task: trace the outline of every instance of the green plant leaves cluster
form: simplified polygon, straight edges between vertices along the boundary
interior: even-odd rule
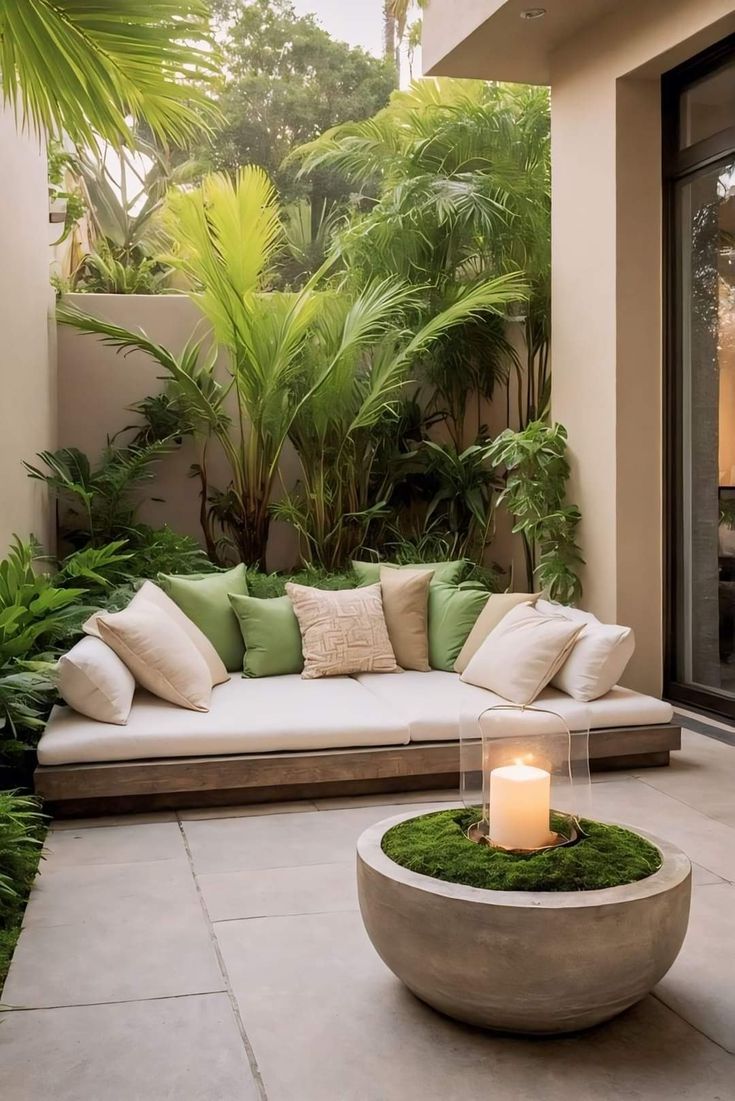
[[[563,425],[558,424],[551,426],[541,421],[534,421],[521,431],[505,430],[490,445],[488,456],[493,465],[505,469],[505,487],[498,501],[505,504],[515,521],[513,530],[523,535],[532,571],[540,587],[553,599],[565,604],[574,604],[582,593],[578,570],[583,560],[576,538],[581,515],[576,506],[566,504],[566,489],[570,471],[567,456],[567,433]]]
[[[296,292],[269,291],[269,277],[285,237],[281,211],[272,185],[262,170],[252,167],[240,170],[234,180],[222,175],[208,176],[198,189],[179,193],[170,201],[167,225],[174,247],[170,260],[189,279],[191,296],[211,324],[218,344],[227,354],[227,372],[221,380],[216,376],[214,356],[205,357],[201,345],[190,344],[179,357],[145,337],[62,305],[59,319],[124,351],[146,351],[165,371],[170,391],[183,408],[200,452],[195,471],[201,482],[203,523],[209,554],[221,562],[229,554],[249,564],[263,564],[282,454],[288,442],[295,446],[301,466],[300,486],[275,508],[299,530],[305,560],[331,568],[339,567],[362,542],[367,527],[382,507],[374,476],[380,441],[379,428],[394,418],[412,366],[442,338],[476,316],[502,312],[508,302],[524,297],[524,282],[515,271],[468,284],[436,310],[425,310],[425,291],[394,275],[368,279],[363,285],[338,289],[328,282],[329,263]],[[209,484],[209,446],[214,445],[225,455],[231,484],[216,493]]]

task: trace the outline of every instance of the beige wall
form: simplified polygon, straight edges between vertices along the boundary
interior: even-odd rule
[[[657,693],[661,689],[663,656],[662,501],[662,240],[660,75],[735,30],[733,0],[603,0],[546,0],[543,20],[521,21],[522,0],[474,0],[460,19],[453,0],[431,0],[424,21],[426,70],[435,74],[550,82],[552,94],[552,304],[553,417],[568,426],[573,472],[569,495],[582,509],[581,540],[587,563],[584,573],[584,603],[604,618],[633,625],[638,648],[625,677],[630,686]]]
[[[34,136],[20,135],[11,112],[0,107],[0,240],[3,246],[0,271],[0,558],[4,555],[14,532],[26,539],[32,532],[47,546],[50,532],[48,503],[42,485],[28,479],[20,461],[32,457],[37,450],[54,446],[56,427],[55,402],[55,368],[49,321],[53,302],[48,269],[49,224],[45,155]]]
[[[573,460],[572,494],[584,512],[581,539],[587,561],[584,573],[585,603],[602,616],[633,625],[638,645],[625,681],[633,687],[660,692],[662,681],[662,409],[661,180],[659,74],[735,29],[731,4],[716,0],[652,0],[647,4],[627,3],[558,50],[551,58],[552,126],[553,415],[568,426]]]
[[[163,389],[162,369],[141,352],[122,356],[96,339],[62,325],[58,326],[58,390],[59,446],[75,446],[97,460],[108,438],[140,418],[129,411],[129,405]],[[126,328],[143,330],[150,339],[178,354],[191,336],[206,337],[208,329],[195,305],[184,295],[106,295],[68,294],[67,301],[81,309]],[[188,470],[198,457],[193,442],[187,439],[179,449],[161,459],[155,480],[145,492],[161,500],[148,500],[141,508],[140,519],[155,526],[167,523],[177,531],[200,539],[198,482],[188,477]],[[272,569],[288,568],[297,560],[298,550],[295,535],[289,526],[274,521],[268,551],[268,566]],[[215,449],[211,457],[211,483],[221,489],[227,485],[227,465]],[[298,475],[298,464],[293,451],[287,450],[282,466],[283,483],[292,487]]]

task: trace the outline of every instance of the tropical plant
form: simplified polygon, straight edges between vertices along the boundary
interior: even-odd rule
[[[71,234],[80,218],[84,215],[86,208],[84,198],[75,178],[76,158],[58,141],[51,139],[47,146],[47,160],[50,210],[54,211],[54,207],[62,207],[64,214],[63,226],[60,237],[53,243],[58,246]]]
[[[99,293],[155,293],[162,289],[171,273],[170,269],[157,258],[166,243],[159,218],[169,187],[190,183],[202,169],[200,163],[191,158],[183,159],[136,134],[134,147],[97,142],[93,150],[80,149],[72,156],[67,154],[68,172],[76,178],[78,193],[84,196],[85,220],[73,233],[71,245],[67,252],[62,280],[63,289]]]
[[[162,140],[184,142],[199,134],[214,114],[206,89],[218,68],[206,0],[37,0],[21,3],[16,0],[0,0],[0,85],[4,98],[37,130],[58,138],[65,132],[74,144],[93,145],[98,135],[116,144],[132,140],[131,120],[145,119],[152,132]]]
[[[550,250],[549,114],[547,89],[460,80],[431,79],[414,82],[407,91],[394,93],[389,106],[369,120],[337,126],[293,153],[307,176],[316,171],[340,171],[353,186],[368,195],[368,211],[356,211],[338,241],[347,269],[363,279],[366,273],[397,273],[412,282],[433,286],[430,308],[435,310],[466,282],[511,270],[524,272],[529,288],[529,301],[507,312],[521,326],[525,346],[522,360],[514,350],[505,327],[491,314],[474,320],[437,349],[426,365],[427,375],[446,411],[454,445],[460,450],[465,442],[462,423],[469,396],[492,397],[495,384],[515,377],[519,396],[516,415],[521,425],[543,413],[548,402],[549,268]]]
[[[27,462],[23,464],[32,479],[44,482],[57,496],[61,512],[60,525],[62,537],[74,546],[102,546],[125,535],[134,525],[136,513],[141,503],[140,490],[154,478],[154,465],[174,447],[169,440],[156,441],[144,446],[117,447],[109,440],[97,465],[93,467],[87,455],[73,447],[40,452],[37,457],[43,466],[36,466]]]
[[[477,312],[501,308],[520,289],[516,276],[510,276],[467,289],[457,302],[429,319],[412,333],[406,326],[406,311],[417,311],[420,301],[399,281],[384,280],[368,286],[355,300],[336,295],[325,305],[316,326],[326,345],[336,348],[350,311],[365,308],[381,320],[374,337],[353,355],[339,356],[321,385],[317,385],[319,360],[312,362],[300,385],[309,389],[294,418],[290,433],[301,464],[300,487],[273,506],[274,514],[295,526],[301,537],[304,560],[329,568],[339,568],[362,544],[370,524],[388,513],[389,486],[378,482],[381,443],[396,418],[411,366],[439,339]]]
[[[6,558],[0,561],[0,731],[3,755],[20,746],[19,737],[23,731],[40,729],[54,693],[54,650],[75,633],[90,610],[79,603],[85,590],[73,587],[61,588],[55,585],[47,574],[35,572],[34,563],[39,549],[35,542],[22,543],[16,537]]]
[[[494,467],[505,469],[505,488],[499,499],[514,518],[514,531],[522,534],[526,551],[528,586],[532,585],[534,577],[551,598],[564,603],[573,603],[582,595],[578,570],[584,561],[576,541],[578,525],[582,516],[576,506],[566,504],[566,489],[570,471],[566,455],[568,434],[561,424],[551,426],[541,421],[533,421],[518,433],[507,429],[488,446],[488,456]]]
[[[70,280],[60,280],[59,289],[64,293],[68,291],[113,294],[152,294],[160,290],[162,282],[168,274],[165,268],[161,269],[154,261],[148,258],[130,258],[116,254],[107,242],[103,240],[98,243],[97,249],[85,255]]]
[[[325,201],[316,213],[308,200],[300,200],[283,206],[283,218],[285,245],[279,265],[279,280],[285,289],[298,288],[326,262],[331,247],[333,235],[340,219],[336,207],[328,208]]]
[[[482,561],[493,523],[495,499],[503,486],[489,461],[490,445],[486,442],[473,444],[459,452],[454,445],[425,440],[415,449],[396,457],[397,489],[401,490],[407,481],[412,483],[411,498],[425,501],[424,507],[416,512],[412,520],[416,539],[423,532],[435,529],[443,533],[453,556],[470,558],[478,563]]]
[[[41,849],[45,832],[45,817],[41,814],[38,801],[32,797],[12,791],[0,792],[0,990],[3,985],[12,953],[20,931],[22,915],[41,855]]]
[[[205,357],[200,343],[189,344],[178,358],[146,337],[61,305],[60,319],[121,350],[143,350],[162,367],[201,448],[196,471],[202,485],[202,518],[210,554],[222,555],[222,542],[215,537],[214,523],[219,523],[240,560],[256,565],[264,561],[280,461],[289,437],[302,451],[303,499],[302,522],[306,559],[334,564],[355,542],[345,529],[371,505],[368,489],[374,452],[372,430],[383,417],[392,415],[411,364],[454,326],[524,296],[523,281],[514,273],[464,288],[445,309],[432,314],[412,331],[407,322],[421,314],[424,292],[396,277],[370,281],[346,295],[325,286],[326,265],[296,292],[269,292],[272,273],[283,246],[284,229],[273,186],[260,168],[241,169],[234,181],[222,174],[206,177],[200,188],[170,196],[168,226],[175,248],[171,260],[193,285],[190,294],[212,326],[216,343],[228,353],[228,376],[222,384],[214,376],[215,351]],[[211,489],[206,449],[214,439],[227,459],[233,480],[223,491]],[[228,398],[236,413],[231,419],[225,404]],[[325,505],[319,516],[314,501]]]

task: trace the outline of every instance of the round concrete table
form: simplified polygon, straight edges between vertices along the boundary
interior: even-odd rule
[[[636,883],[599,890],[572,892],[511,892],[487,890],[441,881],[406,869],[387,857],[381,847],[383,835],[397,824],[419,815],[411,812],[384,820],[365,831],[356,844],[359,905],[367,932],[381,959],[415,995],[448,1016],[485,1028],[533,1034],[563,1033],[595,1025],[620,1013],[644,997],[668,971],[682,946],[688,923],[691,889],[691,867],[688,858],[674,846],[638,831],[661,850],[663,862],[658,872]]]

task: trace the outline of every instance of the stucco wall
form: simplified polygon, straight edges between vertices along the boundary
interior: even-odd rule
[[[46,167],[45,156],[35,136],[19,134],[12,113],[0,107],[0,240],[3,246],[0,267],[0,556],[4,555],[14,532],[25,538],[32,532],[46,545],[51,534],[46,493],[41,485],[28,479],[20,463],[40,449],[54,446],[56,427],[55,400],[55,367],[50,319],[53,297],[49,282],[49,233]]]
[[[634,626],[638,646],[625,680],[630,686],[658,693],[662,684],[662,260],[660,74],[735,29],[733,6],[720,0],[650,0],[648,4],[626,3],[552,55],[552,189],[553,415],[568,426],[573,459],[572,496],[580,503],[584,517],[581,534],[587,565],[584,575],[585,603],[601,616]]]

